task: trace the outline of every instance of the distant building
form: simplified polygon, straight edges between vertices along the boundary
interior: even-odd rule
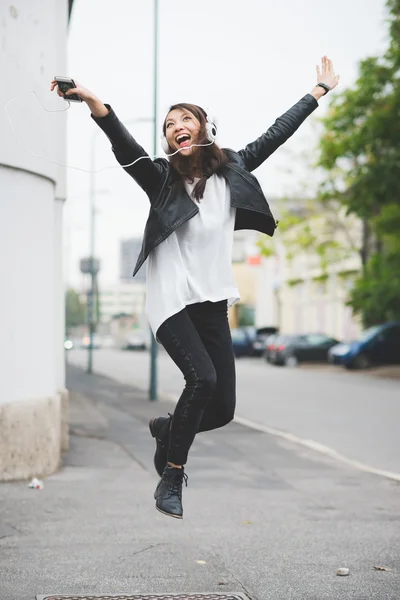
[[[234,278],[240,294],[240,301],[228,310],[229,323],[232,328],[242,325],[253,325],[255,321],[255,310],[257,299],[257,292],[258,272],[260,268],[261,259],[257,245],[257,241],[260,233],[250,230],[235,231],[234,236],[232,254],[232,263]]]
[[[131,238],[126,240],[122,240],[120,244],[120,279],[121,283],[146,283],[146,266],[144,265],[135,276],[135,278],[132,277],[133,273],[142,244],[142,238]]]
[[[232,263],[241,263],[254,264],[253,259],[259,257],[259,250],[257,246],[257,242],[259,238],[259,234],[257,231],[249,230],[241,230],[235,231],[234,235],[232,253]]]
[[[108,323],[116,316],[122,314],[132,316],[139,320],[143,318],[145,302],[145,284],[136,282],[136,277],[132,283],[119,283],[111,285],[100,286],[99,293],[100,321],[103,323]]]
[[[282,240],[276,244],[276,255],[263,258],[258,280],[256,314],[256,324],[261,325],[267,322],[278,327],[284,333],[324,333],[340,340],[346,341],[357,338],[361,330],[360,319],[354,316],[351,309],[347,304],[349,293],[362,268],[360,254],[353,249],[346,258],[332,262],[323,270],[320,257],[315,254],[299,250],[294,257],[290,258]],[[361,227],[357,219],[350,220],[347,216],[348,226],[356,246],[361,243],[360,235]],[[335,230],[333,239],[343,244],[347,241],[342,230]],[[314,228],[318,221],[314,218]]]

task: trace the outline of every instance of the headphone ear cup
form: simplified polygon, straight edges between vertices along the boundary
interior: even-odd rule
[[[164,153],[168,154],[170,150],[169,145],[168,143],[165,135],[162,135],[161,138],[161,146]]]
[[[214,142],[216,138],[217,133],[217,129],[215,124],[207,120],[206,127],[207,137],[210,142]]]

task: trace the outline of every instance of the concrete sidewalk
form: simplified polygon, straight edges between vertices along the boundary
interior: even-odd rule
[[[350,469],[305,449],[234,423],[220,431],[198,435],[192,449],[188,465],[189,487],[184,490],[184,521],[179,521],[162,515],[154,509],[153,493],[158,480],[152,464],[154,445],[147,424],[150,417],[167,413],[173,405],[148,402],[143,392],[98,375],[89,376],[79,369],[70,367],[67,381],[71,394],[71,448],[60,471],[46,480],[42,491],[30,490],[25,482],[0,485],[0,600],[32,600],[40,594],[107,594],[217,592],[245,593],[254,600],[400,600],[400,487],[396,482]],[[350,577],[336,577],[338,567],[350,567]],[[390,567],[391,571],[377,571],[374,566]]]

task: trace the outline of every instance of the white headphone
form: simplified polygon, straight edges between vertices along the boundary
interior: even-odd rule
[[[217,127],[213,119],[209,117],[205,111],[199,107],[201,112],[205,116],[206,120],[206,136],[209,142],[213,143],[215,141],[217,133]],[[162,132],[161,139],[161,146],[163,151],[167,154],[169,153],[170,149],[166,136]]]

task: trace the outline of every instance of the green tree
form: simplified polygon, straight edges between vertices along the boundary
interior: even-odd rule
[[[81,302],[79,294],[73,289],[69,289],[66,291],[65,300],[66,328],[68,332],[70,328],[85,324],[86,314],[86,305]]]
[[[400,0],[387,0],[389,39],[387,50],[383,57],[368,57],[359,64],[359,75],[353,87],[345,90],[334,97],[323,123],[325,130],[320,142],[320,154],[319,163],[330,175],[322,189],[322,198],[333,198],[344,206],[349,214],[356,214],[363,222],[362,260],[363,271],[351,294],[350,304],[355,312],[361,314],[366,325],[400,317],[400,286],[397,282],[400,262],[400,48]]]
[[[319,159],[316,166],[324,170],[323,182],[312,200],[303,203],[303,211],[295,213],[291,210],[282,216],[279,230],[290,257],[298,251],[318,254],[323,269],[354,251],[360,252],[362,271],[352,291],[349,303],[354,312],[361,315],[365,324],[369,325],[391,319],[400,319],[400,291],[399,276],[400,254],[400,0],[388,0],[388,48],[382,57],[369,57],[360,62],[358,78],[353,86],[334,95],[326,116],[322,121],[323,131],[319,145]],[[346,219],[355,215],[361,224],[361,242],[352,240],[353,228],[347,226]],[[263,254],[274,254],[274,247],[262,240],[261,245]]]
[[[288,200],[282,200],[279,212],[281,219],[276,237],[271,239],[264,236],[260,239],[259,246],[262,254],[267,257],[276,254],[276,241],[281,240],[285,246],[286,258],[290,261],[300,252],[301,254],[318,255],[322,272],[327,273],[329,265],[339,262],[360,251],[356,240],[354,219],[350,222],[345,216],[343,208],[336,200],[323,200],[318,196],[317,198],[298,201],[295,211]]]

